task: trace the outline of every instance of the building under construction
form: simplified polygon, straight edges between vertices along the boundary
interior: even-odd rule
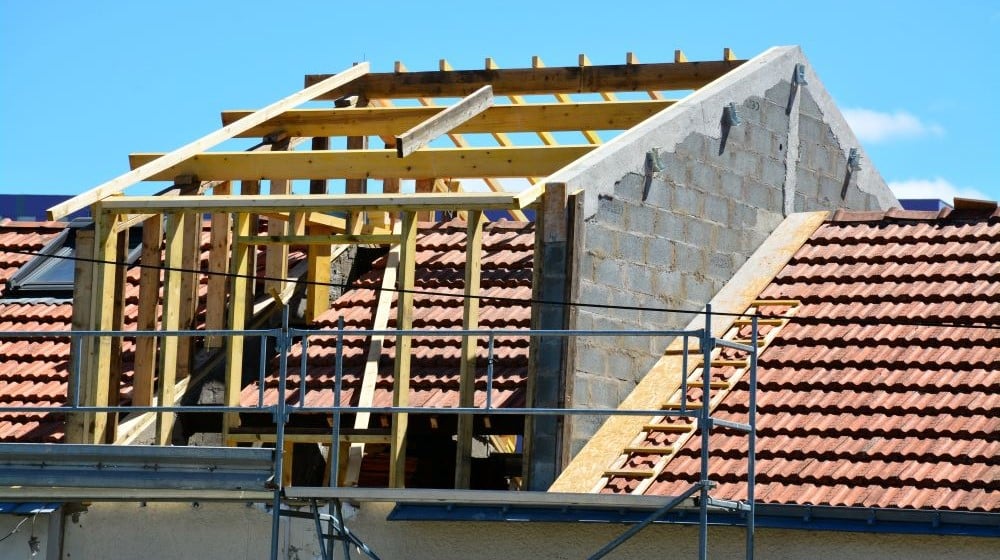
[[[262,109],[223,111],[221,128],[170,153],[131,153],[129,172],[50,208],[48,222],[0,221],[0,500],[10,515],[0,515],[0,556],[39,552],[51,558],[212,557],[612,557],[672,549],[679,557],[764,556],[988,556],[1000,532],[997,336],[1000,216],[995,202],[960,200],[940,212],[901,210],[799,48],[778,46],[745,61],[726,48],[718,60],[690,61],[678,50],[670,62],[592,65],[584,54],[572,66],[501,68],[488,59],[484,68],[374,71],[365,62],[333,75],[307,75],[303,89]],[[255,139],[250,149],[225,152],[238,139]],[[89,218],[64,219],[89,208]]]

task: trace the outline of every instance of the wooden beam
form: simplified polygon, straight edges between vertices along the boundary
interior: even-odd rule
[[[415,273],[417,221],[414,211],[405,211],[402,217],[401,224],[400,261],[397,285],[401,291],[398,295],[396,308],[397,326],[398,330],[408,330],[412,328],[413,318],[413,293]],[[404,413],[394,413],[392,419],[390,457],[390,473],[389,486],[396,488],[405,487],[405,473],[408,415]],[[393,407],[407,407],[409,402],[410,378],[411,337],[399,335],[396,340],[395,351],[393,397]]]
[[[676,103],[675,100],[646,101],[575,102],[570,100],[564,103],[537,103],[518,105],[494,105],[451,130],[451,134],[515,132],[597,130],[626,130],[658,112]],[[275,130],[284,130],[294,136],[322,135],[327,136],[346,136],[350,139],[363,137],[356,135],[395,136],[444,111],[445,107],[430,105],[421,107],[372,107],[337,109],[298,109],[289,111],[245,133],[244,137],[255,138]],[[224,121],[231,121],[247,115],[249,111],[227,111],[222,114]],[[613,98],[613,94],[602,92]]]
[[[583,67],[592,66],[591,62],[586,54],[581,53],[578,57],[578,62],[579,66]],[[605,101],[609,102],[613,102],[617,101],[616,97],[612,92],[603,91],[598,93]],[[588,127],[591,128],[596,128],[594,127]]]
[[[217,212],[211,214],[210,246],[208,264],[207,294],[205,326],[206,330],[221,330],[225,328],[225,317],[229,282],[225,274],[229,268],[232,220],[229,212]],[[205,341],[205,348],[219,348],[223,346],[225,340],[220,336],[206,336]],[[227,195],[231,194],[231,182],[226,182],[215,187],[212,196]]]
[[[76,256],[85,258],[74,261],[74,300],[82,302],[93,302],[94,263],[86,259],[94,257],[95,231],[88,229],[79,229],[76,233]],[[94,337],[81,337],[78,341],[78,346],[72,349],[73,354],[71,363],[80,363],[79,376],[69,375],[67,398],[79,392],[81,404],[87,404],[89,400],[89,381],[91,377],[91,363],[89,359],[94,343]],[[66,442],[71,443],[92,443],[89,427],[92,420],[92,413],[77,413],[68,414],[66,429]],[[72,306],[72,329],[76,331],[93,329],[92,316],[92,307],[87,303]]]
[[[536,133],[545,146],[553,146],[557,144],[554,137],[548,131],[538,131]],[[501,146],[510,146],[512,143],[509,138],[505,135],[494,133],[493,136]],[[527,104],[526,100],[521,95],[507,95],[510,102],[515,105],[523,105]],[[493,71],[500,70],[493,58],[486,58],[485,64],[487,70]],[[529,181],[534,182],[538,179],[533,177],[529,177]]]
[[[484,215],[482,211],[473,211],[468,213],[466,250],[463,315],[463,330],[475,330],[479,328],[479,301],[480,289]],[[455,488],[470,488],[474,415],[462,415],[458,417]],[[475,407],[475,400],[477,337],[463,336],[462,342],[460,370],[459,407]],[[491,391],[491,387],[486,387],[487,392]]]
[[[197,212],[186,212],[181,214],[182,224],[182,242],[180,267],[184,270],[200,270],[202,222],[202,214]],[[180,278],[179,328],[187,330],[196,328],[196,323],[200,284],[200,273],[182,272]],[[195,340],[188,335],[177,339],[177,360],[175,381],[186,378],[190,375],[193,364]],[[181,190],[186,194],[196,192],[199,187],[195,184]]]
[[[160,292],[161,270],[155,267],[160,266],[163,235],[163,218],[161,214],[154,214],[143,222],[142,239],[142,250],[139,261],[144,267],[140,269],[137,331],[157,331]],[[136,337],[136,343],[132,401],[134,406],[150,406],[153,401],[154,385],[158,338],[150,337]]]
[[[178,269],[182,266],[185,224],[184,213],[171,213],[166,217],[165,250],[165,266],[163,288],[163,305],[161,325],[163,330],[176,330],[180,328],[182,298],[180,287],[184,276]],[[176,382],[179,344],[179,336],[165,336],[160,344],[159,376],[157,386],[157,398],[159,403],[173,403],[175,399],[174,391]],[[158,412],[154,439],[157,445],[170,445],[175,415],[170,412]]]
[[[230,263],[231,278],[229,316],[228,324],[230,330],[243,330],[246,325],[248,304],[252,290],[251,280],[246,277],[250,274],[252,247],[233,243],[232,248],[233,253]],[[232,336],[227,340],[224,396],[225,406],[238,406],[242,387],[242,367],[244,340],[243,336]],[[234,237],[244,237],[250,234],[251,214],[239,213],[234,217],[233,230]],[[224,414],[223,427],[223,441],[227,446],[230,442],[227,438],[230,429],[239,426],[239,415],[235,413]]]
[[[266,214],[278,212],[375,210],[380,211],[457,210],[519,208],[521,193],[464,192],[460,193],[428,193],[424,194],[404,193],[349,195],[301,195],[297,194],[260,196],[223,195],[210,197],[196,196],[182,196],[167,198],[140,196],[118,197],[104,202],[105,208],[117,213],[129,213],[138,208],[154,209],[166,212],[177,212],[187,209],[196,209],[200,212],[207,213],[224,211]]]
[[[435,191],[435,179],[416,179],[414,187],[415,193],[422,194],[436,192],[447,192],[445,191]],[[417,222],[431,222],[435,221],[435,212],[432,210],[428,211],[422,211],[417,213]]]
[[[400,247],[397,243],[388,253],[373,320],[372,330],[386,330],[390,316],[393,297],[392,291],[397,281],[397,273],[400,257]],[[378,368],[385,339],[385,335],[372,335],[369,341],[367,358],[362,378],[362,383],[356,406],[363,407],[372,406],[378,375]],[[355,485],[360,475],[360,469],[364,454],[365,443],[357,443],[350,446],[345,485]],[[360,412],[355,415],[354,429],[365,430],[369,428],[370,412]]]
[[[70,199],[48,209],[48,216],[50,220],[60,219],[97,201],[121,192],[130,186],[150,178],[180,163],[197,154],[216,146],[237,135],[307,101],[313,100],[326,93],[341,87],[368,73],[369,69],[368,63],[361,63],[333,76],[321,80],[297,92],[259,110],[230,125],[221,128],[158,158]]]
[[[288,244],[274,244],[267,247],[265,255],[265,274],[264,289],[266,293],[283,292],[286,283],[284,279],[288,277]],[[279,238],[290,234],[291,221],[268,220],[267,231],[269,236]],[[271,179],[270,184],[270,196],[291,194],[291,182],[287,180],[281,180]]]
[[[639,65],[639,60],[633,52],[626,52],[626,64],[631,66],[632,65]],[[665,97],[658,91],[655,90],[658,88],[648,88],[647,93],[651,99],[656,100],[661,100]]]
[[[118,234],[116,230],[118,216],[102,212],[99,203],[94,205],[92,214],[95,218],[95,225],[93,289],[91,304],[91,318],[94,330],[103,331],[115,330],[114,309],[116,296],[115,291],[116,266],[114,264],[117,253]],[[112,356],[114,350],[112,337],[100,336],[94,341],[88,374],[87,404],[94,406],[107,406]],[[104,443],[107,430],[108,413],[93,413],[88,430],[89,441],[93,443]]]
[[[157,175],[152,175],[151,180],[171,180],[176,174],[193,174],[204,179],[222,180],[243,179],[275,179],[358,178],[397,179],[428,177],[520,177],[549,175],[592,150],[594,146],[584,146],[453,148],[441,148],[422,150],[405,159],[399,159],[395,150],[350,150],[275,152],[212,152],[199,154]],[[142,167],[162,156],[155,153],[130,154],[133,167]]]
[[[487,84],[492,85],[495,95],[518,95],[564,93],[583,93],[696,89],[724,75],[746,61],[704,61],[681,64],[671,63],[558,67],[536,69],[524,68],[501,70],[464,70],[448,72],[430,71],[403,73],[370,73],[349,84],[320,95],[317,99],[337,99],[348,92],[364,96],[370,99],[413,97],[462,97]],[[306,85],[318,83],[329,75],[308,75],[305,80]]]
[[[120,406],[121,388],[121,383],[123,371],[123,337],[117,336],[112,338],[111,364],[108,373],[108,391],[107,400],[108,406]],[[111,296],[113,301],[112,310],[112,329],[121,331],[125,329],[125,320],[124,315],[127,266],[116,266],[113,292]],[[118,238],[116,244],[116,252],[113,260],[117,263],[124,263],[128,260],[129,246],[129,230],[118,228],[116,223],[116,234]],[[117,438],[118,412],[109,413],[104,443],[114,443]]]
[[[307,324],[311,324],[330,307],[330,291],[332,250],[329,242],[327,244],[310,245],[307,250],[306,295],[305,320]],[[318,179],[310,182],[309,189],[310,194],[326,195],[328,190],[328,181],[324,179]],[[330,139],[326,136],[318,136],[313,138],[311,147],[314,151],[330,149]],[[301,215],[307,221],[306,230],[306,235],[315,235],[323,233],[323,228],[308,223],[309,215]],[[348,141],[349,149],[352,143]]]
[[[484,111],[494,103],[491,85],[486,85],[472,93],[423,122],[396,136],[396,148],[398,157],[403,158],[428,145],[430,142]]]

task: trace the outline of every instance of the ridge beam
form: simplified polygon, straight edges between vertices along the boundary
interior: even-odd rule
[[[629,64],[562,67],[437,71],[370,73],[351,84],[351,92],[372,99],[416,97],[462,97],[487,84],[492,85],[495,95],[519,95],[565,93],[588,93],[663,90],[681,90],[698,89],[741,65],[746,60],[716,60],[681,63]],[[345,95],[347,87],[323,93],[318,99],[334,100]],[[326,79],[328,75],[306,75],[305,85],[314,84]]]
[[[128,187],[157,175],[170,168],[241,133],[307,101],[316,99],[331,91],[337,90],[363,76],[369,73],[369,64],[364,62],[340,73],[324,79],[255,112],[228,126],[223,127],[196,140],[143,165],[48,209],[47,213],[50,220],[57,220],[107,197],[122,192]],[[176,173],[165,180],[172,180]]]
[[[434,177],[459,178],[547,176],[595,149],[590,145],[572,146],[495,147],[481,148],[439,148],[422,150],[405,159],[398,158],[396,150],[346,150],[267,152],[209,152],[196,155],[171,167],[145,177],[149,180],[172,180],[176,175],[191,174],[205,180],[316,179],[340,178],[347,179],[404,179]],[[157,153],[130,154],[132,168],[141,169],[164,155]]]
[[[396,137],[396,148],[398,157],[403,158],[424,147],[437,138],[478,115],[494,104],[494,100],[491,86],[486,85],[435,115]]]
[[[208,197],[189,195],[166,198],[153,196],[112,197],[104,202],[102,208],[109,213],[128,213],[140,208],[165,212],[195,211],[204,213],[223,212],[262,214],[309,211],[319,212],[338,211],[389,211],[507,209],[520,207],[517,193],[467,192],[455,193],[451,192],[443,193],[431,193],[345,194],[321,195],[291,194],[287,195],[220,195]],[[247,233],[239,236],[246,237],[251,234]]]

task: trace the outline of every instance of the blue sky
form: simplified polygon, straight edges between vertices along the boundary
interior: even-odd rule
[[[800,44],[823,82],[848,117],[877,168],[901,195],[950,197],[957,195],[1000,199],[1000,63],[1000,1],[925,2],[587,2],[416,2],[398,3],[212,1],[130,2],[59,2],[0,0],[0,174],[0,193],[78,193],[128,170],[128,152],[172,150],[218,127],[220,110],[261,107],[300,88],[305,73],[336,73],[358,60],[370,60],[375,71],[389,71],[399,58],[412,70],[434,69],[442,56],[458,68],[478,68],[489,55],[504,67],[529,66],[532,55],[540,55],[548,65],[573,65],[582,51],[596,64],[621,63],[629,50],[645,62],[670,61],[675,48],[683,49],[690,59],[718,59],[726,46],[749,58],[774,45]]]

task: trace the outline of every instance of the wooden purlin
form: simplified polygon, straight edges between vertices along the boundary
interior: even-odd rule
[[[668,416],[659,416],[652,419],[623,450],[620,456],[591,489],[591,493],[600,493],[613,478],[641,479],[640,483],[630,493],[636,495],[643,495],[699,428],[693,418]],[[749,370],[749,359],[718,359],[723,352],[733,352],[720,346],[713,352],[712,367],[726,367],[734,369],[729,376],[721,380],[710,379],[710,389],[709,412],[713,412]],[[762,306],[787,306],[782,316],[773,318],[768,323],[772,328],[764,334],[759,335],[758,352],[762,352],[775,338],[780,330],[795,314],[799,305],[798,301],[782,300],[776,301],[756,300],[746,309],[745,314],[757,314]],[[689,371],[685,372],[688,390],[703,391],[704,366],[701,356],[692,354],[701,350],[688,348],[692,353],[689,363]],[[678,435],[669,445],[642,445],[650,434],[656,432]],[[682,408],[683,392],[679,387],[663,405],[664,410],[678,411]],[[628,464],[634,456],[658,457],[650,467],[629,469]],[[740,329],[750,323],[744,322],[734,323],[724,338],[731,341],[738,340]],[[703,406],[703,402],[689,400],[686,404],[688,410],[695,411]]]

